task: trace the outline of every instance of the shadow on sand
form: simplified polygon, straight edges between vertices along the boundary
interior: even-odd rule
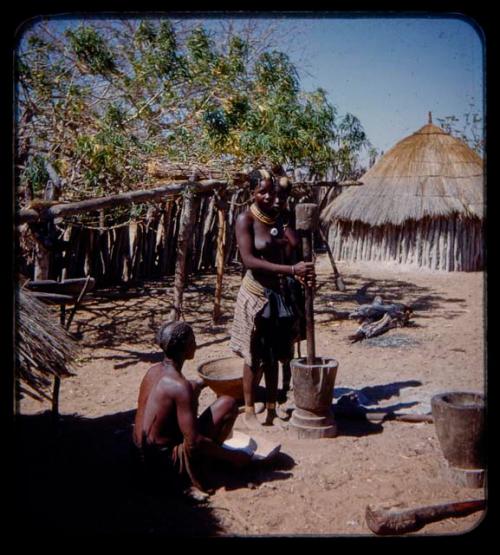
[[[346,292],[335,292],[330,279],[326,283],[327,287],[324,287],[325,283],[321,283],[316,305],[325,307],[321,312],[330,312],[333,305],[348,303],[354,305],[371,304],[376,296],[381,295],[385,303],[403,303],[409,306],[420,317],[427,318],[435,309],[444,308],[443,317],[447,319],[452,319],[463,314],[465,307],[465,298],[449,298],[436,293],[432,288],[419,286],[409,281],[393,279],[382,279],[374,281],[366,281],[364,276],[357,274],[351,274],[343,279],[347,287]]]
[[[399,396],[401,389],[421,386],[422,382],[415,380],[403,381],[364,387],[359,389],[345,388],[340,387],[334,389],[334,397],[337,401],[331,406],[337,422],[340,435],[357,436],[355,437],[383,432],[382,422],[385,417],[389,417],[402,409],[413,407],[418,404],[418,401],[398,402],[390,405],[378,406],[380,401],[387,400],[395,396]],[[380,417],[381,422],[371,422],[368,415]]]
[[[13,521],[23,530],[56,538],[61,535],[130,534],[166,535],[174,537],[213,537],[223,533],[222,527],[207,504],[195,501],[184,493],[182,483],[154,483],[154,487],[149,487],[149,481],[131,454],[131,435],[134,410],[91,419],[73,415],[63,415],[55,425],[50,413],[17,416],[15,423],[15,460],[16,490]],[[294,464],[292,459],[283,454],[270,466],[257,466],[241,471],[223,469],[214,478],[214,488],[225,484],[228,489],[236,489],[267,481],[286,479],[289,475],[278,470],[291,468]]]

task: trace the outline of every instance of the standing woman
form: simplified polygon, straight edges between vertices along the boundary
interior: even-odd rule
[[[245,422],[250,429],[260,425],[255,413],[255,393],[263,372],[266,385],[266,425],[272,425],[276,416],[276,406],[278,379],[278,361],[289,359],[293,344],[300,332],[299,312],[288,292],[286,276],[297,277],[310,283],[314,282],[314,266],[312,262],[299,262],[293,265],[283,264],[290,242],[282,222],[277,216],[274,205],[276,196],[275,178],[265,170],[255,170],[248,177],[253,197],[253,202],[249,209],[239,215],[236,221],[236,238],[241,258],[246,270],[237,298],[231,335],[230,348],[244,359],[243,378],[243,388],[245,404]]]

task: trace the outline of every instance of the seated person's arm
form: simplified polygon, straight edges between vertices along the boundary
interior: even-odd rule
[[[198,400],[202,390],[206,387],[208,387],[208,386],[204,380],[200,378],[196,379],[192,379],[188,380],[193,390],[193,394],[195,402],[195,406],[197,407]]]
[[[197,429],[197,423],[194,394],[192,389],[189,385],[184,388],[180,388],[175,397],[177,412],[177,418],[179,427],[184,437],[184,443],[188,451],[193,454],[202,454],[215,459],[228,461],[236,465],[241,466],[247,464],[250,460],[250,456],[243,452],[233,451],[223,448],[207,437],[199,433]]]

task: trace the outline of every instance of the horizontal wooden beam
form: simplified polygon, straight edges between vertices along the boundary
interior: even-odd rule
[[[136,203],[160,201],[165,196],[182,193],[188,186],[192,188],[193,192],[200,193],[204,193],[209,192],[216,188],[229,185],[226,181],[210,180],[203,180],[194,182],[188,181],[168,184],[149,189],[132,191],[109,196],[70,203],[55,204],[47,207],[41,207],[40,211],[30,208],[23,209],[18,212],[17,219],[18,224],[50,220],[54,218],[72,215],[84,212],[95,211],[111,207]]]
[[[35,292],[56,294],[63,295],[74,295],[78,296],[81,292],[85,284],[87,292],[93,290],[95,286],[95,278],[70,278],[72,279],[65,280],[61,282],[53,280],[32,280],[27,282],[24,286],[31,291]]]
[[[159,201],[166,196],[180,193],[189,185],[196,193],[204,193],[209,192],[216,188],[228,186],[228,182],[214,179],[196,181],[186,181],[175,183],[170,183],[149,189],[131,191],[114,195],[69,203],[63,203],[47,206],[41,205],[38,210],[33,207],[21,209],[17,215],[17,224],[30,223],[50,220],[58,217],[62,217],[85,212],[96,211],[107,208],[136,203]],[[295,186],[312,186],[316,187],[323,186],[327,187],[340,186],[358,186],[364,184],[359,181],[346,181],[342,182],[332,181],[313,181],[309,182],[293,182]]]
[[[70,295],[64,294],[43,292],[37,291],[33,291],[32,295],[41,301],[56,304],[71,304],[76,302],[77,295]]]
[[[341,182],[333,181],[307,181],[301,182],[292,180],[293,186],[302,186],[325,187],[332,187],[337,186],[341,187],[354,186],[360,186],[364,183],[360,181],[345,181]]]

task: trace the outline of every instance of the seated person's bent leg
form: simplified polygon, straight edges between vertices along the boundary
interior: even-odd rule
[[[223,443],[230,433],[238,414],[238,407],[235,399],[226,395],[222,395],[216,401],[201,414],[198,420],[200,432],[214,441],[219,444]]]

